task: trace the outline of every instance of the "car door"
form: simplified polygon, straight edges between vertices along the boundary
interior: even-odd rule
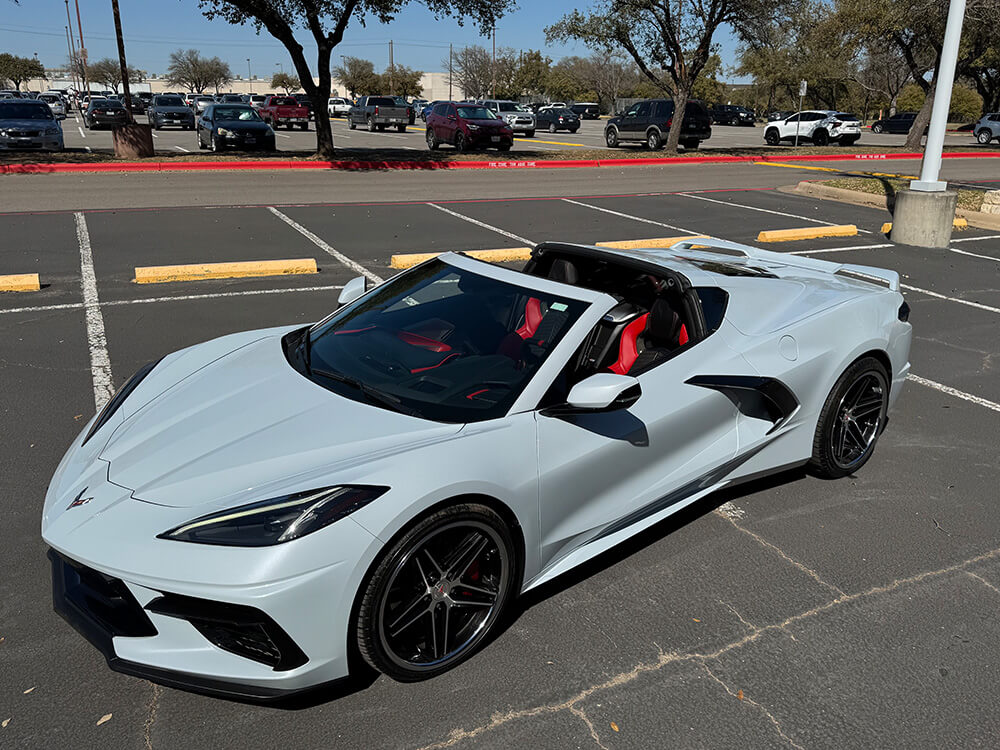
[[[631,114],[627,114],[624,128],[626,138],[634,140],[643,140],[645,137],[645,130],[650,118],[651,110],[651,103],[647,101],[638,103],[634,108],[635,111],[629,110]]]
[[[800,123],[801,113],[797,113],[780,122],[779,129],[781,138],[794,138],[796,134],[796,128]]]
[[[683,502],[700,489],[699,481],[714,484],[713,474],[733,460],[737,450],[738,411],[731,400],[716,390],[685,383],[694,375],[744,374],[751,368],[719,336],[710,336],[697,345],[637,377],[643,394],[628,410],[550,417],[544,410],[536,411],[539,490],[539,542],[542,567],[551,566],[590,542],[598,542]]]
[[[455,105],[450,103],[443,106],[443,116],[440,120],[441,124],[441,135],[440,140],[453,144],[455,140],[455,136],[459,126],[458,124],[457,109]]]

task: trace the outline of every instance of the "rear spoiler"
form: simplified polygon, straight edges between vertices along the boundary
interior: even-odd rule
[[[894,271],[876,267],[851,264],[841,264],[829,261],[797,255],[764,250],[743,244],[707,237],[698,237],[680,241],[668,248],[672,251],[682,251],[711,256],[739,257],[749,260],[756,260],[777,263],[790,267],[828,273],[880,286],[898,293],[900,287],[899,274]]]

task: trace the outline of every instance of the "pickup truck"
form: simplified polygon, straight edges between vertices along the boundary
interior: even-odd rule
[[[366,125],[369,131],[384,131],[387,126],[395,126],[399,132],[405,132],[410,121],[408,107],[397,105],[393,97],[389,96],[362,96],[358,100],[356,105],[349,110],[347,117],[349,129],[354,129],[359,125]]]
[[[299,104],[293,96],[283,95],[269,95],[258,111],[262,118],[275,129],[283,125],[288,129],[292,129],[296,124],[303,130],[308,130],[310,115],[309,109]]]

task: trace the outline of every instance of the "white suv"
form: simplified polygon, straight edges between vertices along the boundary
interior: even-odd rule
[[[832,142],[847,146],[851,145],[861,138],[860,122],[855,115],[833,110],[810,110],[796,113],[785,119],[768,122],[763,137],[768,145],[778,145],[783,141],[795,141],[797,132],[800,141],[809,141],[818,146],[824,146]]]

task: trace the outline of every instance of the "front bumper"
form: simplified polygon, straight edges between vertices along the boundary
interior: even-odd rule
[[[512,133],[504,133],[498,134],[480,131],[476,132],[470,131],[468,136],[470,146],[477,148],[483,148],[507,146],[512,146],[513,142],[513,137]]]
[[[195,119],[193,116],[185,117],[172,117],[168,115],[157,115],[155,114],[150,116],[151,124],[156,124],[160,126],[175,125],[190,128],[194,127]]]
[[[523,122],[511,121],[507,121],[508,126],[516,133],[531,132],[536,131],[536,123],[533,121]]]
[[[0,137],[0,149],[5,150],[38,150],[61,151],[65,148],[62,133],[55,135],[45,135],[26,137]]]
[[[223,139],[227,148],[231,148],[251,150],[275,150],[275,136],[256,136],[228,135]]]

